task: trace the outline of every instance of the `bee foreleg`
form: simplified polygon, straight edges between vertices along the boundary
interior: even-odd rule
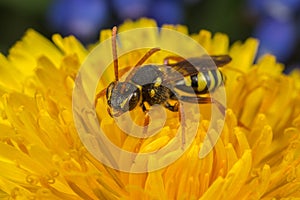
[[[94,104],[96,107],[98,99],[103,97],[103,95],[104,97],[106,93],[106,89],[104,89],[98,93],[97,94],[95,98]]]
[[[143,124],[144,126],[143,131],[143,135],[146,136],[147,134],[148,127],[150,120],[149,114],[149,110],[146,106],[145,104],[148,102],[142,102],[140,105],[142,109],[142,110],[144,113],[145,114],[144,119],[144,124]]]
[[[148,127],[150,120],[149,115],[147,110],[145,113],[144,126],[143,131],[143,135],[146,136],[147,135]]]

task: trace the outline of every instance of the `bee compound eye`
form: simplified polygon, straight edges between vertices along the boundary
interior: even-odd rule
[[[128,98],[130,98],[129,101],[129,110],[130,110],[134,109],[137,105],[139,101],[140,95],[140,94],[139,90],[135,90],[137,91],[134,91],[130,97]]]
[[[111,82],[113,83],[110,83],[106,90],[106,95],[107,99],[110,99],[113,91],[114,91],[115,86],[115,82]]]

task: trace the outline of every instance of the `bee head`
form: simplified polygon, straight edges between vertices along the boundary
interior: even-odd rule
[[[115,81],[110,84],[107,89],[106,93],[107,103],[109,107],[109,114],[112,116],[119,116],[124,113],[133,109],[137,106],[140,100],[140,89],[133,84],[128,82],[121,82]]]

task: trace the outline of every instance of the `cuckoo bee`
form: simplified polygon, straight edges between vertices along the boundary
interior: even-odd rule
[[[109,115],[116,118],[126,112],[130,111],[139,106],[145,112],[149,111],[146,104],[150,106],[157,104],[164,106],[167,109],[174,112],[183,112],[180,105],[180,101],[200,104],[204,104],[214,102],[211,98],[205,95],[219,87],[224,80],[223,74],[216,67],[221,67],[229,63],[232,58],[228,55],[223,55],[205,56],[194,58],[185,59],[181,57],[173,56],[166,57],[161,65],[143,64],[146,60],[156,52],[160,50],[159,48],[152,48],[133,66],[131,71],[124,81],[119,81],[119,74],[116,41],[116,37],[117,27],[112,28],[112,50],[114,62],[114,66],[115,80],[110,83],[108,87],[96,95],[95,104],[97,100],[106,94]],[[181,95],[175,92],[176,90],[184,92],[186,94],[190,93],[196,95]]]

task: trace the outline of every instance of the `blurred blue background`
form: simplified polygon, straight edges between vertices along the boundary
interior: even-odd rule
[[[9,49],[24,33],[29,28],[33,28],[48,37],[57,32],[63,35],[75,34],[84,44],[92,43],[98,38],[99,30],[106,28],[110,28],[121,23],[126,19],[137,19],[141,17],[150,17],[156,19],[159,25],[166,23],[178,24],[178,23],[187,25],[191,33],[197,32],[200,29],[207,29],[213,32],[223,32],[229,35],[232,42],[239,40],[244,40],[249,37],[255,37],[261,40],[259,54],[272,53],[276,55],[279,61],[284,63],[288,66],[287,71],[294,67],[300,67],[300,0],[229,0],[225,1],[215,0],[25,0],[0,0],[0,25],[1,29],[0,34],[0,51],[6,55]]]

